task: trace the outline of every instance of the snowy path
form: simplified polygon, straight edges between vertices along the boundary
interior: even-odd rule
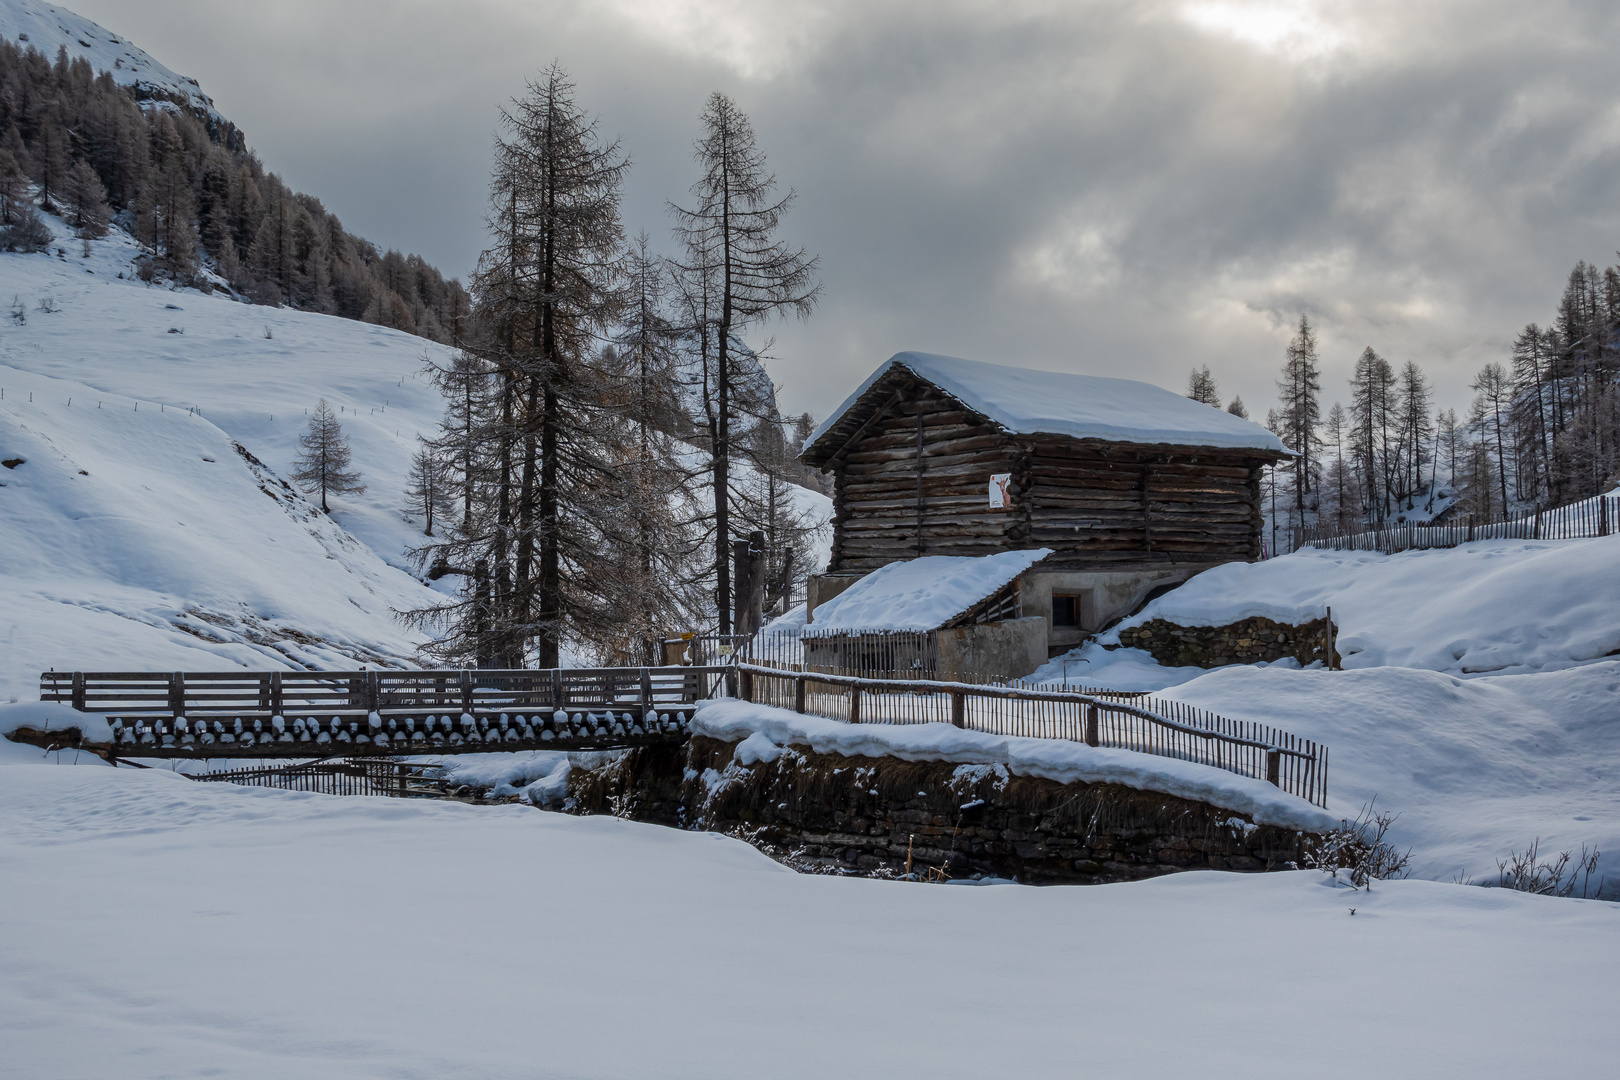
[[[1115,887],[963,888],[795,876],[737,841],[606,819],[578,819],[531,810],[329,797],[201,785],[153,772],[0,765],[0,911],[0,1036],[16,1076],[452,1077],[1203,1076],[1603,1075],[1620,1052],[1612,974],[1620,960],[1620,907],[1416,881],[1382,884],[1371,896],[1331,887],[1315,872],[1249,877],[1204,872]]]

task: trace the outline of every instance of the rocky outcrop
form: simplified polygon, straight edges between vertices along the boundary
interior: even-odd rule
[[[1159,618],[1118,632],[1120,646],[1145,650],[1161,665],[1211,668],[1233,664],[1268,662],[1290,657],[1305,665],[1324,660],[1329,668],[1339,668],[1339,656],[1334,646],[1336,629],[1327,617],[1296,625],[1256,617],[1221,626],[1182,626]]]
[[[995,877],[1034,883],[1096,883],[1140,879],[1188,869],[1259,871],[1299,866],[1317,841],[1313,834],[1255,824],[1243,815],[1195,801],[1111,784],[1065,783],[1010,774],[1005,767],[819,754],[802,747],[786,747],[766,760],[739,751],[739,745],[697,735],[682,747],[636,749],[597,769],[572,771],[567,808],[577,813],[607,813],[674,826],[732,833],[800,870],[875,876]]]

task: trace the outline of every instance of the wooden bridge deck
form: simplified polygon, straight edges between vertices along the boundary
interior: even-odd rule
[[[533,670],[468,670],[226,673],[48,672],[41,675],[41,699],[107,718],[113,735],[109,742],[58,732],[18,731],[12,738],[40,745],[75,745],[114,757],[351,757],[546,749],[563,750],[617,749],[684,739],[695,703],[710,696],[733,669],[718,667],[667,667]]]

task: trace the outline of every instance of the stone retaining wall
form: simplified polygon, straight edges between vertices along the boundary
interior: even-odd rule
[[[579,813],[609,813],[674,826],[732,833],[799,870],[895,877],[905,872],[909,853],[914,874],[943,873],[953,878],[992,876],[1034,883],[1098,883],[1146,878],[1188,868],[1259,871],[1298,866],[1316,840],[1312,835],[1253,823],[1242,815],[1190,800],[1108,784],[1070,784],[1009,774],[1004,767],[816,754],[806,748],[786,747],[775,760],[744,763],[735,758],[736,744],[695,736],[684,747],[631,750],[604,767],[571,774],[567,809]]]
[[[1298,625],[1281,623],[1258,616],[1221,627],[1183,626],[1160,619],[1119,631],[1120,647],[1138,648],[1151,654],[1160,665],[1209,667],[1273,661],[1291,656],[1303,665],[1324,660],[1330,668],[1339,668],[1339,655],[1334,647],[1336,629],[1326,617]]]

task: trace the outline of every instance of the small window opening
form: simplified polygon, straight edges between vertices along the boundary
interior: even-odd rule
[[[1052,625],[1056,627],[1076,627],[1080,626],[1081,598],[1077,595],[1062,595],[1054,594],[1052,598]]]

